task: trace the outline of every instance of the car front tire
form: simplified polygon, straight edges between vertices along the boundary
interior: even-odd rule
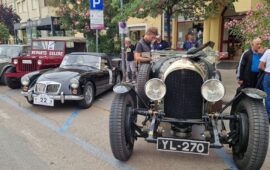
[[[133,113],[132,115],[132,110],[136,105],[135,97],[133,97],[130,93],[127,93],[123,94],[117,94],[114,99],[112,103],[110,116],[109,123],[109,127],[110,141],[111,149],[115,158],[121,161],[127,161],[130,157],[132,154],[134,146],[135,136],[135,130],[133,125],[136,121],[136,117]]]
[[[234,122],[230,122],[231,124],[231,131],[236,129],[238,132],[239,138],[237,143],[232,146],[233,150],[233,157],[235,162],[239,169],[248,170],[256,170],[261,168],[263,164],[268,150],[269,134],[268,120],[265,108],[263,104],[262,100],[257,100],[249,98],[244,98],[237,104],[234,114],[239,115],[239,119],[238,123]]]
[[[12,89],[17,89],[21,87],[20,79],[16,78],[5,77],[5,82],[8,87]],[[5,73],[16,73],[16,68],[14,67],[11,67],[7,68],[7,69]]]
[[[83,92],[84,99],[78,102],[78,107],[82,109],[86,109],[90,107],[92,105],[94,98],[94,93],[95,95],[94,88],[94,87],[92,83],[91,82],[87,82],[84,87]]]

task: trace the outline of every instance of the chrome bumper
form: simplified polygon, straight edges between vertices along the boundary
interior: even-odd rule
[[[49,95],[47,94],[49,97],[55,100],[61,101],[61,103],[65,103],[63,102],[67,100],[76,101],[82,100],[85,98],[82,96],[68,95],[64,95],[64,94],[62,91],[60,95]],[[39,95],[37,94],[36,94],[29,90],[28,92],[21,91],[21,94],[26,97],[27,97],[29,101],[33,101],[33,98]]]

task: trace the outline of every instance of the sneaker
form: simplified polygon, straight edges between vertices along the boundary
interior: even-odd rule
[[[132,83],[133,84],[135,84],[137,82],[133,80]]]
[[[126,80],[126,83],[130,83],[132,81],[130,80]]]

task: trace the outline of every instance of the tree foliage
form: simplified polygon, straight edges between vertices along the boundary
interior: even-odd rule
[[[119,7],[119,14],[115,17],[126,20],[130,17],[145,18],[143,17],[150,16],[155,17],[160,14],[166,12],[176,17],[180,15],[189,18],[196,18],[203,17],[207,18],[215,15],[219,12],[221,8],[225,6],[229,7],[233,7],[233,2],[235,2],[238,0],[127,0],[122,11],[123,16],[121,14],[121,10]],[[113,4],[118,5],[119,0],[113,0]]]
[[[13,35],[14,35],[14,23],[16,23],[20,22],[20,18],[14,11],[11,7],[7,7],[2,4],[0,6],[0,22],[2,22],[8,29],[10,34]]]
[[[225,23],[225,29],[228,29],[230,33],[231,34],[235,36],[239,39],[246,43],[245,44],[244,48],[245,47],[249,46],[250,41],[257,37],[261,37],[265,46],[270,47],[270,42],[269,44],[270,38],[270,4],[269,0],[263,0],[256,5],[255,9],[253,9],[247,12],[245,17],[243,19],[239,20],[235,20],[229,21]]]
[[[1,43],[6,43],[9,38],[9,31],[7,27],[2,23],[0,21],[0,43],[3,42]]]
[[[238,0],[127,0],[122,11],[119,7],[119,14],[113,20],[126,20],[130,17],[143,18],[149,16],[155,17],[163,13],[167,15],[167,19],[166,24],[168,26],[168,30],[170,30],[170,21],[171,17],[177,17],[180,15],[186,18],[192,18],[196,20],[202,17],[207,18],[215,15],[225,6],[229,7],[233,7],[233,2]],[[118,0],[113,0],[113,4],[118,5]]]
[[[63,29],[77,31],[83,33],[86,38],[87,38],[90,45],[90,51],[95,51],[95,38],[96,30],[90,30],[90,19],[89,0],[80,0],[79,3],[75,0],[59,0],[55,1],[49,2],[50,5],[57,6],[59,7],[58,14],[60,18],[60,24]],[[105,29],[99,33],[99,52],[111,53],[120,52],[120,44],[118,38],[118,26],[116,22],[112,22],[113,17],[117,15],[117,9],[111,5],[112,0],[104,0],[104,19]]]

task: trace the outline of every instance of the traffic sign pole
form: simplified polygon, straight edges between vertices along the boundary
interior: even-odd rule
[[[99,52],[99,29],[103,29],[104,27],[104,7],[103,0],[90,0],[90,24],[91,29],[95,29],[96,31],[96,52]]]
[[[96,51],[98,54],[99,50],[99,40],[98,42],[99,38],[99,32],[97,28],[96,31]]]

